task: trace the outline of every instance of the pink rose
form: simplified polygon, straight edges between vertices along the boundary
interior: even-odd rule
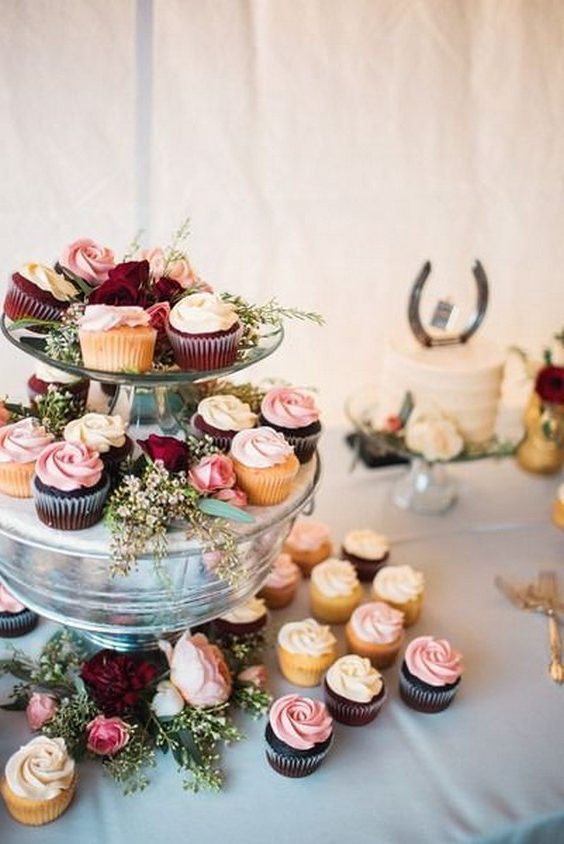
[[[213,454],[205,457],[198,463],[191,467],[189,471],[189,480],[193,487],[199,492],[203,494],[207,494],[215,492],[222,489],[234,487],[236,479],[233,464],[230,458],[223,454]]]
[[[167,301],[162,301],[154,304],[146,309],[150,317],[150,322],[152,327],[155,328],[160,335],[166,334],[165,330],[168,320],[168,316],[170,312],[170,303]]]
[[[385,423],[385,430],[391,433],[395,433],[403,428],[403,422],[400,416],[396,415],[391,415],[386,418]]]
[[[137,257],[138,260],[145,260],[149,261],[150,273],[155,280],[163,276],[166,262],[166,258],[163,249],[159,247],[142,250]]]
[[[109,248],[101,246],[90,239],[83,238],[73,242],[64,249],[59,261],[62,266],[92,285],[97,286],[107,280],[109,271],[115,266],[114,253]]]
[[[46,693],[34,692],[29,699],[26,711],[26,715],[29,726],[31,730],[38,730],[45,724],[52,719],[57,709],[57,700],[51,695]]]
[[[265,665],[261,664],[250,666],[240,672],[236,679],[243,684],[256,686],[257,688],[262,689],[266,688],[267,682],[267,673]]]
[[[9,410],[5,406],[3,402],[0,402],[0,427],[8,423],[11,415]]]
[[[182,635],[173,648],[170,643],[163,640],[159,641],[159,645],[166,655],[170,666],[170,680],[188,704],[205,707],[220,705],[229,699],[231,691],[231,676],[223,655],[218,647],[208,642],[207,637],[200,633],[191,636],[188,630]]]
[[[245,492],[237,486],[230,488],[225,488],[218,491],[213,495],[213,498],[226,502],[236,507],[245,507],[248,503],[248,498]]]
[[[99,715],[90,722],[87,726],[87,749],[96,754],[102,756],[113,756],[127,745],[129,738],[129,726],[120,718],[116,716],[109,718],[103,715]]]

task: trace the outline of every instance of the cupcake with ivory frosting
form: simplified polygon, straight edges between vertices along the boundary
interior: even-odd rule
[[[62,275],[46,265],[31,262],[26,264],[18,271],[12,275],[4,302],[4,311],[10,319],[15,320],[30,318],[48,321],[59,321],[71,302],[78,296],[78,289]]]
[[[241,637],[255,634],[263,630],[266,625],[268,620],[267,611],[264,600],[254,597],[244,603],[236,607],[228,613],[219,617],[214,620],[214,627],[220,636],[225,635]]]
[[[42,450],[37,460],[33,485],[33,491],[37,515],[42,522],[50,527],[65,530],[79,530],[92,526],[102,518],[104,505],[109,491],[110,481],[98,452],[81,443],[67,442],[54,442]]]
[[[372,665],[369,659],[351,653],[336,660],[326,673],[323,686],[325,701],[329,712],[336,721],[351,726],[362,726],[374,720],[386,699],[386,691],[384,681],[380,674]]]
[[[79,339],[84,366],[98,371],[143,373],[152,367],[157,331],[150,325],[150,315],[140,306],[116,306],[100,304],[86,306],[83,316],[79,320]]]
[[[363,582],[370,582],[378,571],[387,561],[389,554],[389,542],[386,536],[369,529],[357,529],[347,532],[342,544],[342,556],[353,564],[359,578]]]
[[[77,779],[74,762],[67,751],[64,739],[38,736],[22,747],[7,760],[4,777],[0,783],[0,791],[10,814],[14,819],[25,825],[38,826],[54,821],[67,809],[73,799]]]
[[[329,751],[333,736],[333,720],[323,702],[294,694],[289,694],[275,700],[271,707],[265,732],[266,746],[266,758],[273,769],[284,776],[295,778],[308,776],[318,768]]]
[[[250,504],[267,506],[280,503],[286,499],[290,493],[293,482],[299,470],[299,462],[295,456],[292,448],[281,434],[268,427],[259,427],[240,431],[233,437],[230,453],[239,487],[246,493]]]
[[[38,615],[27,608],[17,599],[12,595],[4,585],[0,582],[0,637],[5,638],[11,638],[23,635],[31,631],[36,627],[38,620]]]
[[[175,361],[181,369],[202,371],[223,369],[234,363],[237,356],[238,344],[242,329],[234,306],[223,301],[217,294],[206,292],[187,295],[174,305],[170,312],[166,329],[168,338],[174,353]]]
[[[31,483],[35,468],[36,461],[43,450],[55,438],[34,418],[30,417],[14,423],[0,427],[0,491],[13,497],[20,498],[32,498],[32,490]]]
[[[337,657],[337,640],[328,626],[322,625],[312,618],[308,618],[301,621],[289,622],[281,627],[278,634],[276,651],[281,672],[288,681],[296,685],[308,687],[319,685],[325,672]]]
[[[315,566],[332,555],[332,544],[328,526],[320,522],[310,519],[303,519],[299,518],[294,524],[284,544],[283,550],[290,555],[293,561],[299,565],[304,575],[308,577]]]
[[[553,504],[552,514],[553,522],[559,527],[564,529],[564,483],[558,488],[555,500]]]
[[[312,457],[321,434],[320,414],[313,398],[307,391],[288,387],[278,387],[269,391],[264,397],[261,403],[261,424],[265,424],[281,432],[294,448],[296,456],[302,464],[307,463]]]
[[[109,472],[114,475],[118,465],[130,455],[133,445],[131,440],[126,433],[126,424],[120,414],[112,415],[90,412],[68,423],[65,427],[63,434],[64,439],[68,442],[82,443],[92,450],[97,451]]]
[[[461,654],[444,639],[436,639],[431,636],[420,636],[410,642],[406,649],[400,673],[400,694],[404,702],[413,709],[426,713],[434,713],[442,711],[450,705],[456,694],[459,686],[463,669]]]
[[[309,588],[310,605],[312,613],[317,619],[323,622],[340,624],[347,621],[362,599],[363,595],[361,586],[353,566],[349,561],[331,558],[313,567]]]
[[[301,571],[288,554],[282,553],[277,557],[267,578],[257,596],[262,598],[269,609],[280,609],[289,605],[294,598],[301,579]]]
[[[72,374],[42,362],[37,362],[33,375],[27,380],[27,390],[29,399],[32,405],[49,392],[49,387],[54,387],[58,392],[70,394],[75,400],[75,405],[81,409],[85,407],[90,384],[89,380]]]
[[[256,427],[257,415],[251,411],[250,406],[233,395],[226,394],[211,396],[203,399],[199,402],[196,413],[192,420],[192,425],[197,433],[208,435],[217,447],[225,451],[229,450],[232,441],[237,432]]]
[[[421,610],[424,592],[424,578],[422,573],[407,565],[399,566],[386,566],[379,570],[374,578],[372,586],[374,601],[382,601],[404,613],[404,626],[407,627],[413,624],[418,620]]]
[[[346,640],[349,651],[362,657],[369,659],[376,668],[383,669],[391,666],[396,659],[404,640],[403,613],[382,602],[369,602],[358,607],[353,613],[345,629]]]

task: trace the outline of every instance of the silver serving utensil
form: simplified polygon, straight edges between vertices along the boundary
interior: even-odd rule
[[[501,593],[512,603],[520,609],[530,609],[525,597],[525,589],[507,581],[498,575],[494,579],[494,583]]]
[[[537,608],[548,616],[550,656],[549,673],[552,679],[558,683],[564,682],[564,666],[562,662],[562,646],[555,608],[558,594],[557,577],[555,571],[544,571],[539,572],[537,584],[529,587],[528,592],[531,596],[531,600],[537,602]]]

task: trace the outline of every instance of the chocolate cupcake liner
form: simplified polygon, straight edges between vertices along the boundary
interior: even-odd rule
[[[346,551],[343,545],[341,547],[341,554],[342,558],[348,560],[355,568],[358,577],[361,582],[371,582],[378,571],[386,564],[389,557],[389,551],[381,558],[377,560],[370,560],[359,557]]]
[[[238,638],[242,638],[256,634],[266,626],[268,620],[266,614],[261,616],[253,621],[245,623],[236,623],[220,618],[216,618],[212,623],[215,630],[219,636],[225,636]]]
[[[450,685],[438,687],[433,687],[410,675],[404,663],[401,669],[399,679],[399,691],[403,701],[414,710],[424,713],[437,713],[443,711],[450,705],[456,694],[461,679]]]
[[[16,320],[28,317],[43,320],[50,320],[59,321],[67,306],[58,306],[42,300],[33,298],[30,294],[18,287],[12,279],[4,301],[4,311],[10,319]]]
[[[292,778],[299,778],[307,776],[314,772],[319,767],[331,748],[333,741],[333,734],[324,742],[306,751],[297,750],[286,744],[276,737],[271,727],[268,723],[265,731],[266,745],[266,758],[271,767],[277,772],[284,776]]]
[[[386,699],[387,695],[384,685],[379,694],[366,703],[361,703],[349,700],[335,693],[328,685],[325,680],[323,686],[325,704],[330,714],[336,721],[349,726],[362,726],[368,724],[376,718]]]
[[[40,617],[28,608],[25,608],[17,613],[0,612],[0,638],[13,638],[24,635],[32,631],[36,626]]]
[[[167,335],[174,353],[176,363],[183,369],[203,371],[222,369],[234,363],[237,357],[238,345],[241,334],[241,328],[207,335],[203,334],[185,334],[176,330],[169,325],[167,329]]]
[[[52,528],[64,530],[80,530],[90,527],[101,520],[104,506],[110,487],[110,478],[106,476],[102,485],[92,490],[86,490],[78,495],[64,495],[43,485],[39,487],[35,478],[33,486],[36,510],[39,518],[43,523]]]
[[[317,444],[321,436],[320,432],[306,437],[292,434],[288,430],[284,430],[284,437],[293,448],[296,456],[301,464],[306,464],[311,460],[315,452]]]

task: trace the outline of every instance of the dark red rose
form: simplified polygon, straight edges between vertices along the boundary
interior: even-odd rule
[[[102,650],[82,665],[80,675],[87,687],[90,694],[97,706],[108,716],[118,715],[134,707],[138,700],[141,693],[154,679],[157,673],[157,666],[138,658],[108,650]]]
[[[564,367],[556,366],[546,366],[541,369],[537,376],[535,387],[536,392],[545,403],[564,404]]]
[[[156,302],[171,301],[176,296],[183,291],[182,286],[176,281],[167,277],[161,277],[158,281],[153,284],[153,292]]]
[[[189,453],[189,448],[186,443],[173,437],[161,436],[152,433],[146,440],[137,440],[138,444],[149,457],[154,461],[161,460],[168,471],[172,473],[176,473],[188,468]]]
[[[90,295],[88,300],[88,304],[104,304],[118,306],[145,306],[147,302],[147,288],[149,277],[149,261],[144,260],[140,261],[132,261],[119,264],[108,272],[108,280],[95,289]]]

